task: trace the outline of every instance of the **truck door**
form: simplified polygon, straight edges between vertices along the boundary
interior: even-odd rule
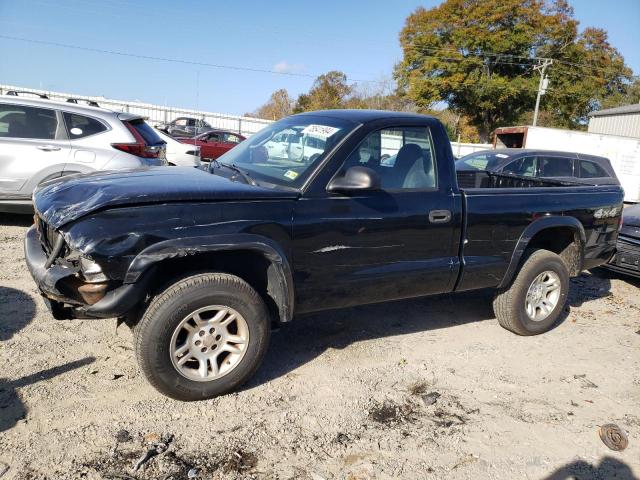
[[[346,195],[323,192],[313,196],[304,196],[298,201],[294,215],[294,247],[293,254],[297,311],[310,311],[372,302],[405,298],[450,291],[457,275],[460,219],[458,201],[450,191],[447,158],[440,159],[443,165],[438,165],[428,127],[387,128],[370,133],[345,160],[337,175],[354,166],[364,166],[374,169],[381,176],[382,190]]]

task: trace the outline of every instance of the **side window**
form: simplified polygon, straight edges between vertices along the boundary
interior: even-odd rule
[[[239,143],[240,141],[239,137],[236,135],[228,133],[225,133],[223,139],[224,137],[224,141],[230,143]]]
[[[400,127],[380,130],[373,132],[367,136],[347,159],[344,166],[343,171],[352,166],[359,165],[374,169],[380,176],[383,189],[421,189],[436,188],[437,182],[434,151],[428,127]]]
[[[220,133],[210,133],[208,136],[208,141],[213,142],[220,142],[222,137]]]
[[[503,167],[502,172],[520,176],[526,176],[531,177],[535,176],[536,172],[537,164],[537,157],[525,157],[516,160],[510,163]]]
[[[325,148],[325,141],[321,139],[315,137],[309,136],[305,136],[304,141],[305,147],[307,147],[311,149],[324,150]]]
[[[599,165],[593,162],[582,160],[579,163],[579,178],[596,178],[609,177],[609,174]]]
[[[196,126],[196,120],[192,118],[188,118],[189,119],[186,119],[188,127],[189,126]]]
[[[102,132],[108,129],[107,127],[99,121],[95,119],[81,115],[69,113],[64,113],[63,115],[67,130],[70,139],[77,139],[82,138]]]
[[[0,104],[0,137],[38,139],[44,139],[51,140],[55,139],[58,124],[56,114],[54,110],[15,105],[6,105]]]
[[[543,178],[566,177],[573,177],[573,159],[560,157],[539,157],[540,168],[540,172],[539,176]]]

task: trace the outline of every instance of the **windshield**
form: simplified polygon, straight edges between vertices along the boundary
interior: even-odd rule
[[[467,155],[456,161],[456,170],[486,170],[490,171],[498,167],[499,165],[504,164],[506,159],[507,159],[511,156],[503,153],[489,152],[479,152]]]
[[[228,165],[232,165],[247,173],[253,180],[261,180],[278,185],[297,187],[301,186],[317,164],[323,160],[330,150],[356,127],[354,123],[340,119],[321,116],[304,115],[286,118],[269,125],[217,159],[219,162]]]

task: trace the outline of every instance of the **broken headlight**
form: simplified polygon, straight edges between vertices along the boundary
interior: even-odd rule
[[[95,283],[104,282],[108,280],[106,276],[103,272],[99,264],[88,258],[84,257],[80,257],[80,269],[83,276],[86,282],[91,283]]]

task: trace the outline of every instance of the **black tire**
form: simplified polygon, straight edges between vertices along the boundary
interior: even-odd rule
[[[178,281],[155,297],[134,329],[135,349],[136,357],[141,370],[152,386],[165,395],[178,400],[189,401],[206,399],[231,392],[239,387],[251,377],[259,366],[267,350],[270,336],[270,318],[264,302],[255,290],[243,280],[233,275],[218,273],[206,273],[188,277]],[[173,333],[187,316],[199,309],[212,305],[223,305],[235,310],[245,319],[249,333],[249,340],[243,356],[234,368],[223,376],[209,381],[195,381],[183,376],[173,364],[170,351]]]
[[[524,261],[515,278],[509,286],[497,291],[493,303],[494,312],[499,323],[502,327],[519,335],[527,336],[540,334],[549,330],[554,326],[564,309],[569,289],[569,272],[563,260],[556,254],[547,250],[538,249],[526,252]],[[525,303],[526,298],[529,288],[537,277],[547,271],[553,272],[558,276],[560,283],[560,293],[556,304],[547,317],[539,321],[532,320],[527,313]]]

